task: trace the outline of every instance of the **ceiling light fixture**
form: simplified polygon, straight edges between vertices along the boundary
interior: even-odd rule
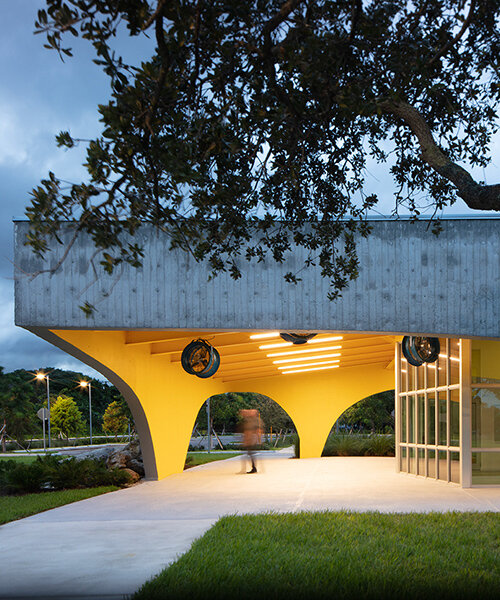
[[[284,359],[274,360],[272,364],[279,364],[297,362],[305,361],[310,360],[317,360],[327,358],[341,357],[341,353],[331,353],[323,355],[316,356],[312,356],[306,355],[306,356]]]
[[[312,371],[326,370],[329,369],[339,368],[339,365],[330,365],[332,366],[317,367],[313,368],[297,369],[293,370],[283,371],[282,374],[289,374],[305,372]]]
[[[270,332],[254,334],[250,335],[250,339],[255,340],[255,339],[259,339],[276,338],[280,336],[280,332],[274,331],[276,332]]]
[[[321,338],[314,338],[310,340],[307,341],[307,344],[313,344],[324,343],[332,341],[338,341],[343,339],[343,336],[329,336],[331,337]]]
[[[299,350],[292,350],[283,352],[279,352],[267,354],[267,357],[273,357],[293,355],[304,354],[308,353],[321,352],[332,350],[337,350],[342,348],[342,346],[331,346],[323,348],[314,348]]]
[[[278,367],[278,369],[282,370],[289,369],[296,369],[299,365],[301,369],[303,367],[323,366],[321,365],[335,364],[340,362],[339,358],[334,360],[325,361],[319,362],[309,363],[297,365],[296,364],[284,365]]]

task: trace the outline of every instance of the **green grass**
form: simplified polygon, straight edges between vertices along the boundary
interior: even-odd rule
[[[322,598],[335,600],[360,599],[477,599],[500,599],[500,515],[493,513],[400,514],[323,512],[279,515],[273,514],[224,517],[171,566],[145,585],[133,596],[134,600],[200,599],[215,598],[244,600],[257,598],[310,599]]]
[[[28,456],[22,455],[20,456],[14,456],[4,457],[0,456],[0,460],[13,460],[16,462],[24,464],[30,464],[36,461],[36,455],[30,455]]]
[[[188,452],[186,459],[185,468],[188,468],[204,464],[215,461],[228,459],[236,456],[240,456],[242,454],[237,452],[233,453],[219,453],[219,454],[203,452]]]
[[[115,486],[101,486],[101,487],[81,489],[76,489],[28,494],[20,496],[0,496],[0,525],[12,521],[45,511],[53,508],[120,489]]]

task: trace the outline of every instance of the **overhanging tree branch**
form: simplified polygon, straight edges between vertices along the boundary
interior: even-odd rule
[[[404,121],[418,139],[423,160],[437,172],[455,185],[458,194],[466,203],[469,208],[485,210],[500,210],[500,184],[490,185],[481,185],[473,179],[469,172],[459,165],[453,162],[442,150],[435,141],[430,128],[424,117],[416,108],[405,102],[401,101],[386,100],[379,103],[380,108],[385,112],[393,115]]]
[[[454,38],[448,41],[431,59],[428,64],[430,66],[447,53],[462,37],[466,31],[473,20],[474,12],[476,4],[476,0],[471,0],[469,12],[460,30]]]

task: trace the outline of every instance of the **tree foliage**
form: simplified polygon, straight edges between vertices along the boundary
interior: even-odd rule
[[[106,433],[110,433],[116,436],[120,434],[124,434],[127,430],[129,421],[124,411],[124,407],[117,401],[114,401],[106,407],[103,417],[103,431]]]
[[[2,427],[5,421],[7,434],[20,442],[28,435],[34,431],[38,427],[36,412],[41,405],[37,404],[36,394],[32,387],[27,380],[20,377],[18,372],[10,373],[4,373],[3,367],[0,367],[0,427]]]
[[[55,430],[59,432],[65,437],[73,436],[83,432],[84,428],[84,423],[82,415],[75,402],[71,397],[60,395],[51,407],[51,423]]]
[[[394,427],[394,391],[387,391],[373,395],[358,402],[346,410],[339,419],[339,426],[345,426],[350,429],[355,429],[359,431],[368,430],[372,432],[382,432],[393,431]]]
[[[294,428],[294,424],[286,412],[277,403],[267,396],[253,393],[228,393],[215,395],[210,398],[210,413],[213,426],[218,433],[224,430],[230,432],[236,431],[239,421],[239,411],[243,409],[248,409],[253,408],[259,411],[266,432],[272,427],[275,432],[281,429]],[[206,430],[207,426],[207,421],[206,404],[204,403],[197,416],[196,423],[201,429]]]
[[[123,261],[138,266],[144,250],[133,234],[147,221],[171,237],[172,247],[183,247],[198,260],[207,258],[214,274],[225,269],[238,278],[245,259],[262,261],[268,255],[281,263],[297,246],[306,249],[304,266],[317,265],[330,282],[331,299],[358,273],[357,236],[370,234],[365,215],[379,200],[364,182],[368,164],[383,163],[395,179],[395,212],[405,205],[416,218],[424,205],[438,212],[461,197],[471,209],[500,210],[500,186],[475,181],[467,169],[488,164],[490,139],[495,130],[499,98],[500,0],[415,0],[406,3],[389,0],[211,0],[46,0],[47,9],[39,11],[35,31],[46,34],[46,46],[71,56],[67,36],[80,36],[94,46],[96,60],[111,80],[111,101],[99,106],[103,134],[87,143],[88,181],[67,186],[52,172],[35,190],[27,214],[32,224],[28,242],[42,256],[47,249],[47,239],[57,234],[63,221],[74,220],[74,230],[91,233],[107,272]],[[151,37],[151,58],[139,64],[130,64],[112,49],[115,36]],[[69,148],[82,141],[67,132],[60,132],[56,143]],[[300,265],[285,278],[296,283]]]

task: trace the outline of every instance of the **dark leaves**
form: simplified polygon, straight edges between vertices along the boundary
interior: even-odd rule
[[[363,3],[353,25],[352,1],[301,3],[267,35],[283,0],[254,0],[247,2],[176,0],[159,5],[156,0],[46,0],[46,8],[38,13],[35,30],[46,35],[46,45],[63,55],[71,51],[62,44],[68,32],[92,43],[96,60],[110,79],[112,93],[109,102],[98,107],[104,132],[87,146],[88,182],[65,186],[51,173],[32,193],[32,205],[26,210],[32,226],[27,242],[42,256],[64,220],[74,221],[76,228],[89,233],[102,253],[101,266],[110,274],[120,263],[141,266],[143,252],[139,241],[130,241],[144,223],[152,223],[171,239],[171,247],[187,250],[197,260],[206,260],[213,275],[223,271],[238,279],[242,274],[241,260],[262,262],[268,258],[284,264],[285,280],[297,284],[302,268],[319,268],[331,285],[330,298],[335,299],[359,271],[355,242],[371,232],[365,216],[379,201],[365,183],[365,174],[374,161],[385,166],[394,179],[395,212],[402,208],[416,218],[424,210],[441,211],[456,200],[455,188],[424,162],[414,136],[393,116],[380,109],[384,101],[405,101],[420,110],[440,147],[454,161],[483,167],[489,160],[489,142],[495,129],[500,92],[498,80],[498,0],[482,2],[468,32],[436,59],[432,60],[454,38],[464,19],[464,3],[417,0],[411,3],[396,3],[391,0]],[[153,32],[158,48],[142,64],[128,64],[113,48],[114,37],[128,33],[132,38]],[[71,149],[77,140],[64,131],[56,137],[57,145]]]

